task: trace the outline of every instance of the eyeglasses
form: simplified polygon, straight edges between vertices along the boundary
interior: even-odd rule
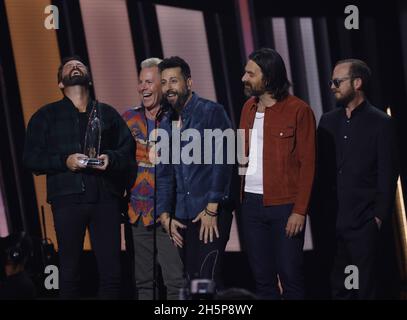
[[[352,79],[352,77],[345,77],[343,78],[339,78],[333,79],[328,82],[330,88],[331,87],[332,87],[333,84],[336,88],[339,88],[340,84],[344,81],[349,80],[347,79]]]

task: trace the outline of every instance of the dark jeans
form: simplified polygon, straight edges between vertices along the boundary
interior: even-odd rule
[[[132,227],[132,232],[134,247],[135,271],[136,288],[139,300],[153,300],[153,254],[154,250],[153,226],[145,227],[139,219]],[[163,280],[167,290],[167,300],[175,300],[179,298],[179,290],[184,286],[183,273],[183,266],[177,249],[171,241],[167,233],[163,229],[159,223],[156,228],[157,261],[161,268]]]
[[[337,232],[337,244],[335,260],[333,270],[331,275],[332,291],[332,297],[339,300],[346,299],[357,299],[370,300],[376,298],[377,290],[377,258],[379,245],[380,233],[377,225],[375,219],[371,219],[360,228],[356,230],[352,230]],[[345,287],[345,282],[346,278],[351,276],[348,280],[353,284],[357,281],[354,270],[345,273],[345,268],[350,265],[358,267],[358,279],[359,289],[350,289]]]
[[[219,209],[218,223],[219,239],[214,234],[213,241],[206,244],[202,241],[199,240],[199,232],[201,224],[200,221],[192,224],[192,219],[190,220],[181,219],[179,221],[188,227],[185,229],[179,229],[184,239],[184,246],[179,251],[185,267],[184,271],[187,279],[190,280],[200,278],[210,279],[215,281],[218,290],[223,288],[223,285],[221,275],[221,267],[223,259],[223,255],[229,238],[232,219],[232,213],[228,210]]]
[[[59,271],[60,289],[60,298],[65,299],[76,299],[80,297],[80,268],[79,264],[83,246],[86,228],[89,227],[92,248],[95,253],[99,272],[99,298],[104,299],[115,299],[119,298],[120,288],[120,253],[121,247],[120,224],[120,211],[118,202],[108,202],[110,203],[83,204],[79,203],[55,207],[52,207],[53,215],[58,244],[60,267]]]
[[[245,192],[242,207],[242,215],[241,220],[247,254],[256,284],[256,293],[259,299],[304,299],[303,253],[304,237],[304,230],[293,238],[288,238],[285,231],[286,225],[289,217],[292,212],[293,204],[266,206],[263,205],[263,196]],[[278,286],[278,274],[283,291],[282,298]]]

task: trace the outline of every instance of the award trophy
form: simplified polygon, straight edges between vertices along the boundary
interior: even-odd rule
[[[100,117],[97,106],[98,106],[97,100],[95,101],[89,116],[89,119],[86,131],[84,147],[84,153],[88,158],[83,159],[84,164],[88,167],[95,167],[104,165],[104,161],[99,159],[98,158],[100,154],[101,136],[101,126]]]

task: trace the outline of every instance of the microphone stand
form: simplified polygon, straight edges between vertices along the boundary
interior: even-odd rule
[[[157,245],[157,221],[156,223],[157,217],[157,178],[156,163],[155,163],[157,152],[158,151],[154,150],[154,188],[153,207],[154,205],[153,214],[153,300],[156,301],[157,279],[157,252],[158,254]],[[165,110],[164,106],[161,106],[154,119],[154,147],[156,146],[157,140],[157,131],[159,123],[161,119],[164,114]],[[146,121],[148,121],[147,119],[146,117]]]
[[[154,218],[153,227],[153,247],[154,245],[153,254],[153,292],[154,300],[156,300],[156,294],[157,272],[156,268],[157,260],[157,238],[156,224],[157,214],[157,184],[156,165],[154,162],[154,207],[153,214]],[[181,293],[185,300],[189,299],[190,295],[190,280],[187,273],[186,268],[187,253],[185,248],[186,242],[186,233],[185,231],[184,248],[180,249],[182,250],[183,260],[183,276],[186,282],[185,283]],[[154,120],[154,129],[158,129],[159,122],[160,122],[162,117],[166,112],[171,110],[171,106],[167,104],[163,104],[156,116]],[[157,143],[157,131],[155,131],[154,142]],[[157,150],[155,150],[154,154],[155,158],[157,154]],[[173,114],[170,118],[172,119]],[[170,226],[171,229],[171,223]]]
[[[186,229],[180,232],[183,234],[183,247],[178,249],[177,247],[177,249],[181,257],[182,263],[182,272],[184,281],[185,281],[183,286],[181,289],[180,300],[190,300],[191,298],[191,294],[190,290],[191,286],[191,280],[187,270],[187,262],[188,258],[187,245],[188,242],[187,237],[187,233],[188,233]],[[171,121],[174,121],[177,114],[179,121],[181,121],[181,116],[179,112],[174,112],[171,116]],[[188,224],[189,219],[186,219],[186,224]],[[170,151],[170,155],[172,155],[172,148]],[[181,149],[178,151],[181,152]],[[181,125],[180,130],[182,126],[183,125]],[[175,213],[174,211],[174,215],[175,217]],[[190,227],[189,225],[187,228]],[[170,226],[171,228],[171,223]]]
[[[185,228],[182,232],[183,236],[183,247],[178,249],[177,247],[177,249],[179,253],[182,258],[182,271],[184,282],[185,280],[184,285],[181,289],[180,300],[190,300],[191,298],[190,286],[191,280],[187,270],[187,259],[188,261],[187,243],[188,243],[187,236],[188,231]],[[181,114],[178,112],[174,112],[171,117],[171,121],[175,120],[174,116],[178,116],[179,121],[181,121]],[[189,219],[186,219],[186,224],[188,224]],[[172,148],[170,151],[170,155],[172,156]],[[181,124],[180,129],[183,128]],[[181,152],[181,149],[178,151]],[[174,215],[175,217],[175,213],[174,211]],[[189,225],[187,228],[190,227]]]
[[[156,166],[154,162],[154,196],[153,203],[154,207],[153,212],[153,298],[154,302],[156,300],[157,280],[157,251],[158,253],[157,246],[157,233],[156,229],[157,225],[156,218],[157,220],[156,203],[157,205],[156,194]],[[157,118],[155,118],[155,129],[157,126]]]
[[[154,150],[154,184],[154,188],[153,207],[154,205],[153,214],[153,298],[154,302],[156,300],[157,280],[157,238],[156,240],[157,234],[156,228],[157,226],[157,212],[156,208],[157,204],[157,189],[156,166],[156,162],[155,164],[156,156],[156,150]],[[155,130],[158,126],[158,112],[155,118],[154,119],[154,126],[153,130]],[[155,142],[154,146],[155,148],[157,137],[157,131],[155,131],[154,144]],[[147,118],[146,121],[148,121]]]

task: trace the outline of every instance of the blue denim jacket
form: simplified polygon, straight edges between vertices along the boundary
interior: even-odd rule
[[[219,129],[223,132],[227,129],[233,133],[231,123],[222,105],[202,98],[193,92],[192,97],[181,112],[182,127],[173,129],[173,121],[179,118],[172,119],[174,112],[166,113],[159,126],[169,135],[169,144],[162,144],[158,149],[161,156],[166,152],[170,153],[169,164],[160,163],[156,165],[157,175],[157,216],[164,212],[175,213],[175,217],[182,219],[193,219],[203,210],[209,202],[223,203],[229,201],[229,192],[233,166],[227,163],[227,155],[226,138],[224,138],[222,143],[215,143],[216,139],[205,139],[212,145],[211,152],[207,152],[205,161],[204,129]],[[200,148],[187,152],[189,143],[195,138],[188,136],[191,131],[187,129],[196,129],[199,134],[196,138],[200,143]],[[190,155],[199,154],[198,149],[200,150],[200,160],[189,164],[181,155],[186,152]],[[222,154],[224,160],[214,160]],[[230,156],[230,162],[235,158]],[[159,137],[158,143],[162,142]],[[229,142],[234,143],[234,140]]]

